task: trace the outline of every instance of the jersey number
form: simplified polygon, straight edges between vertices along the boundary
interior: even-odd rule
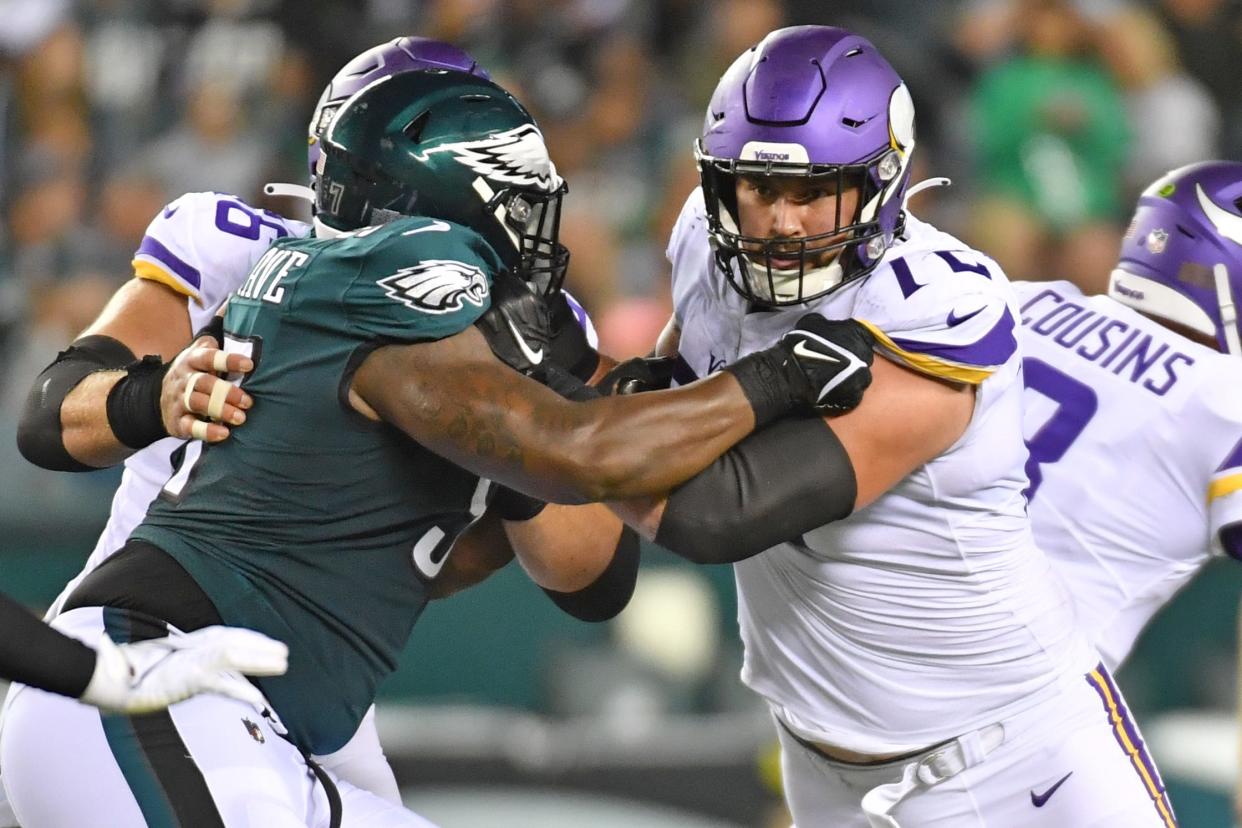
[[[264,210],[255,210],[235,200],[221,199],[217,203],[215,218],[215,226],[223,232],[250,240],[259,240],[263,226],[273,230],[277,239],[288,235],[288,230],[281,222],[274,220],[278,217]]]
[[[1083,431],[1097,410],[1098,404],[1097,396],[1089,386],[1039,359],[1028,357],[1023,360],[1025,386],[1057,403],[1057,409],[1027,441],[1029,455],[1025,468],[1030,483],[1025,493],[1028,501],[1033,498],[1042,481],[1041,466],[1059,461]]]
[[[175,502],[179,501],[195,467],[201,458],[205,443],[199,440],[189,440],[173,453],[173,463],[177,468],[162,489],[161,496]],[[225,334],[223,350],[228,353],[239,353],[252,360],[257,368],[261,342],[257,337],[249,339],[239,340]],[[240,386],[245,377],[240,374],[231,374],[226,379]],[[176,458],[178,454],[182,455],[179,462]]]
[[[439,525],[431,527],[416,543],[412,551],[412,559],[417,572],[428,581],[432,580],[441,572],[459,536],[482,516],[487,506],[487,496],[492,482],[485,478],[479,478],[469,506],[469,516],[452,522],[447,530]]]

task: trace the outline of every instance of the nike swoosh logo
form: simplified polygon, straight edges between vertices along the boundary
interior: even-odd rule
[[[423,232],[442,232],[449,231],[451,228],[449,224],[443,221],[437,220],[433,220],[430,224],[406,231],[400,235],[407,236]]]
[[[1031,803],[1037,808],[1043,807],[1046,803],[1059,788],[1065,782],[1072,776],[1073,771],[1068,773],[1042,794],[1037,794],[1033,791],[1030,792]]]
[[[841,360],[828,354],[810,349],[806,344],[805,340],[799,340],[794,346],[792,350],[793,354],[802,358],[816,360],[831,363],[841,362]]]
[[[167,206],[163,209],[163,217],[166,219],[170,218],[179,210],[180,206],[179,204],[175,204]]]
[[[543,356],[543,351],[542,347],[538,352],[531,349],[514,324],[511,319],[505,319],[520,350],[527,360],[533,365],[538,365],[542,362]]]
[[[947,320],[948,327],[954,327],[967,321],[985,310],[986,306],[977,309],[963,316],[957,316],[954,310],[950,310]]]

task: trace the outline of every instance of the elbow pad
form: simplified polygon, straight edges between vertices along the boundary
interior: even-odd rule
[[[638,535],[631,528],[623,527],[611,562],[594,582],[578,591],[567,593],[544,589],[549,598],[563,611],[582,621],[594,623],[610,620],[623,610],[632,596],[636,581],[640,557],[640,547]]]
[[[780,543],[798,538],[807,531],[851,515],[858,490],[852,463],[841,442],[821,418],[782,420],[748,437],[670,495],[655,538],[657,544],[696,563],[729,563],[743,560]]]
[[[39,374],[26,401],[17,430],[17,443],[20,452],[28,461],[43,468],[56,471],[92,471],[96,469],[74,459],[64,447],[60,415],[61,406],[65,398],[86,376],[100,371],[121,369],[135,360],[133,352],[120,341],[108,336],[92,335],[76,340]]]

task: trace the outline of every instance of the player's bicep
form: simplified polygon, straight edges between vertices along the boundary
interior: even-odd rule
[[[118,289],[96,319],[80,336],[105,335],[124,343],[135,355],[157,354],[167,361],[175,357],[188,343],[192,333],[190,316],[186,296],[161,283],[141,278],[133,278]]]
[[[950,448],[964,433],[974,412],[974,386],[947,382],[923,375],[886,359],[877,359],[872,368],[873,381],[859,406],[851,412],[826,419],[849,455],[857,481],[856,510],[869,504],[912,472]]]

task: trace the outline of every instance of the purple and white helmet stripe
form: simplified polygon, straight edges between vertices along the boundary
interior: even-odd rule
[[[1236,305],[1242,300],[1242,162],[1211,161],[1194,164],[1171,171],[1148,187],[1140,197],[1136,211],[1123,240],[1119,262],[1110,279],[1109,295],[1123,304],[1214,339],[1222,350],[1242,357],[1242,341]]]

